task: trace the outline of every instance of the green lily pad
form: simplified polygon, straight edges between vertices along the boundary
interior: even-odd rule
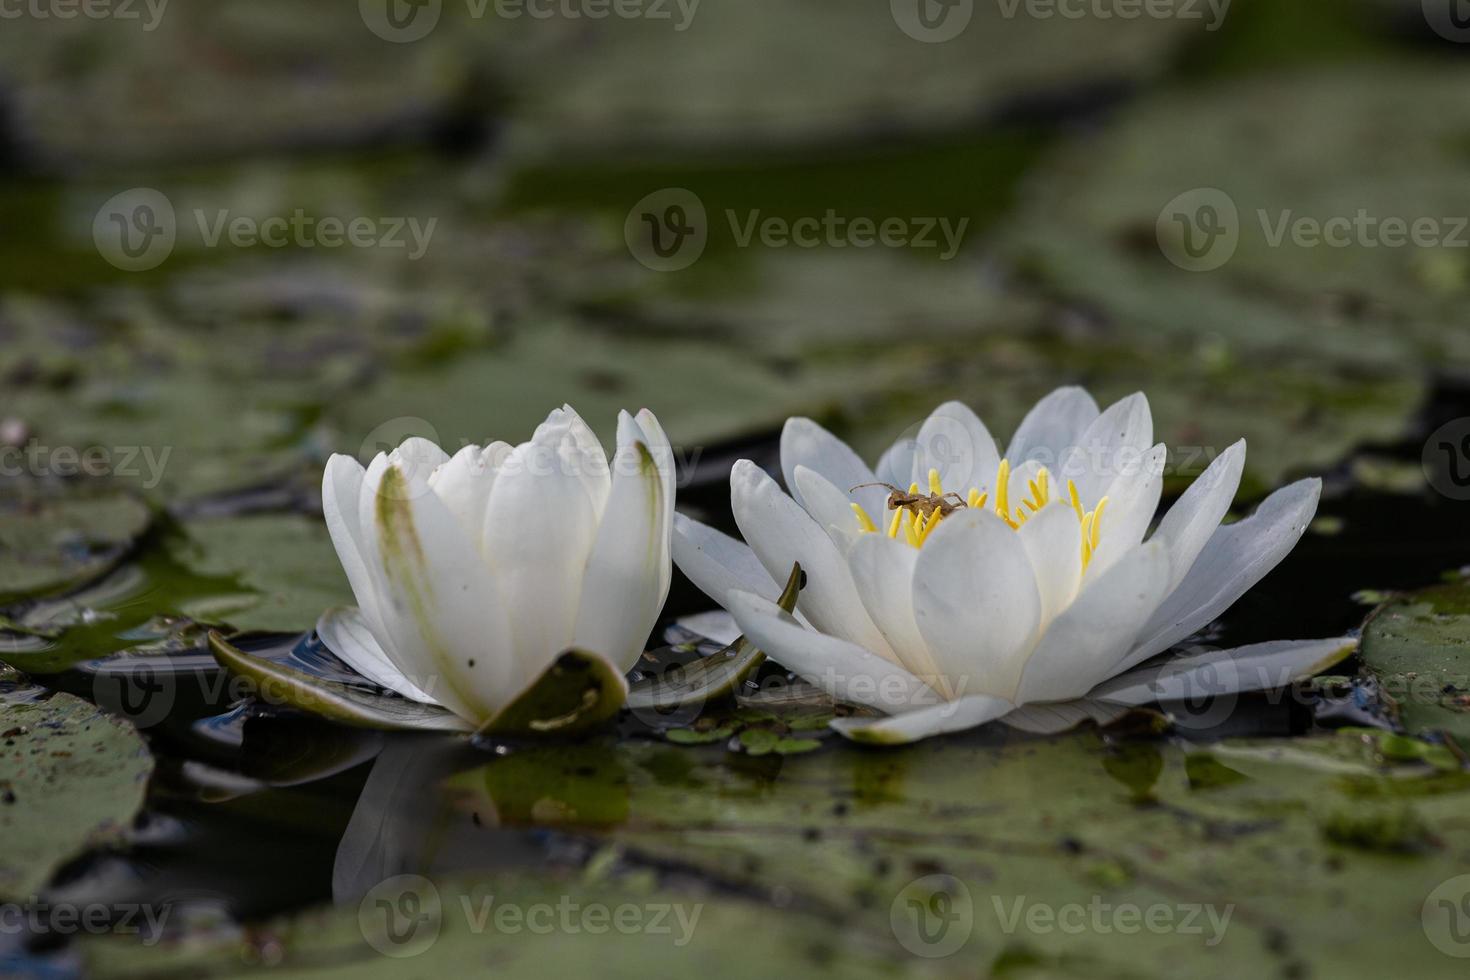
[[[1470,745],[1470,582],[1461,580],[1391,599],[1372,614],[1364,627],[1360,654],[1368,670],[1376,677],[1385,700],[1395,709],[1399,721],[1410,734],[1437,733],[1453,738],[1462,745]]]
[[[233,646],[217,632],[210,632],[208,640],[211,651],[224,669],[253,683],[255,696],[266,703],[287,706],[345,724],[372,729],[459,732],[472,730],[473,726],[445,709],[317,677],[291,667],[253,656]]]
[[[96,577],[113,567],[151,523],[151,511],[139,498],[124,492],[100,490],[89,492],[26,489],[0,496],[0,603],[23,597],[60,591]]]
[[[199,518],[183,523],[184,536],[170,541],[173,558],[195,575],[216,578],[234,578],[241,586],[237,592],[188,599],[180,611],[204,622],[225,622],[244,631],[301,632],[312,629],[323,610],[355,602],[323,521],[297,514],[266,514],[234,517]]]
[[[154,763],[143,741],[130,724],[109,716],[88,702],[63,692],[42,700],[0,696],[0,822],[5,847],[0,850],[0,897],[8,901],[32,900],[62,863],[90,848],[121,844],[143,800]]]
[[[1419,912],[1447,875],[1445,860],[1470,844],[1462,816],[1470,785],[1460,772],[1388,757],[1355,733],[1195,746],[1156,739],[1118,739],[1087,731],[1044,740],[996,730],[930,740],[880,754],[856,750],[759,757],[613,738],[518,750],[490,759],[443,759],[452,772],[404,749],[390,795],[375,794],[371,811],[341,847],[368,861],[361,891],[343,893],[341,906],[266,925],[286,969],[371,970],[374,931],[357,932],[363,911],[379,914],[383,883],[432,883],[442,892],[443,932],[415,947],[415,969],[438,973],[468,962],[464,943],[493,944],[503,975],[538,976],[583,935],[557,932],[555,944],[526,930],[467,936],[458,901],[461,886],[529,900],[550,882],[583,903],[642,883],[651,902],[706,902],[710,925],[689,944],[715,976],[785,971],[796,961],[814,976],[853,975],[847,954],[902,975],[973,976],[1030,964],[1024,975],[1234,978],[1241,975],[1439,975],[1446,960]],[[463,869],[501,851],[503,827],[548,827],[586,843],[564,869],[550,862],[523,894],[515,874],[500,867],[474,876]],[[645,935],[635,949],[603,939],[581,952],[609,976],[644,975],[664,964],[662,946]],[[227,936],[183,942],[156,952],[184,972],[239,966],[239,941]],[[103,976],[119,974],[137,950],[109,938],[87,942],[88,961]],[[1307,766],[1268,754],[1274,744],[1352,762],[1351,768]],[[745,947],[724,953],[725,927],[739,920]],[[1342,944],[1344,916],[1375,942]],[[942,890],[928,920],[918,914]]]

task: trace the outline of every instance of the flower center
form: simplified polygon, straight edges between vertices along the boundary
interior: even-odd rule
[[[984,508],[990,503],[989,494],[972,487],[966,495],[944,490],[937,468],[929,471],[927,493],[921,493],[919,483],[912,483],[906,492],[894,487],[889,487],[888,509],[893,512],[886,531],[889,538],[905,541],[914,548],[921,548],[934,529],[950,514],[965,508]],[[1001,460],[996,477],[993,511],[1013,529],[1018,529],[1052,500],[1051,476],[1046,468],[1042,468],[1026,483],[1029,494],[1013,507],[1009,492],[1011,469],[1008,460]],[[1082,564],[1085,569],[1098,545],[1102,518],[1109,498],[1103,497],[1091,511],[1083,507],[1074,481],[1068,479],[1067,487],[1071,505],[1081,525]],[[879,533],[878,526],[859,503],[853,502],[852,507],[863,533]]]

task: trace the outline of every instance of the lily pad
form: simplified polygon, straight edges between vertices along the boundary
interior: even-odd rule
[[[0,602],[62,590],[96,577],[113,567],[151,523],[152,513],[142,501],[129,493],[99,489],[87,493],[53,488],[44,492],[32,488],[0,496]]]
[[[254,684],[256,698],[268,704],[282,705],[357,727],[391,730],[413,730],[462,732],[474,727],[444,709],[395,696],[376,693],[372,690],[321,678],[286,665],[250,655],[232,645],[216,632],[211,632],[208,639],[211,650],[222,667]]]
[[[311,629],[324,609],[353,603],[353,597],[324,524],[320,520],[297,514],[265,514],[234,517],[200,518],[184,523],[184,537],[171,541],[172,556],[194,575],[238,580],[239,592],[190,599],[180,611],[207,622],[226,622],[241,630],[300,632]]]
[[[1399,721],[1410,734],[1435,733],[1452,738],[1463,746],[1470,745],[1470,582],[1460,580],[1391,599],[1372,614],[1364,627],[1360,654],[1368,670],[1376,677],[1384,699],[1395,707]]]
[[[12,901],[33,900],[60,864],[90,848],[121,844],[143,801],[153,762],[143,741],[130,724],[105,714],[88,702],[63,692],[41,700],[0,696],[0,756],[4,761],[0,784],[0,832],[6,843],[0,851],[0,898]]]

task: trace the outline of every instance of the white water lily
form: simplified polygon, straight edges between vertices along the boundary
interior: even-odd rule
[[[847,445],[808,419],[789,419],[781,438],[781,465],[790,496],[753,462],[741,460],[731,474],[732,513],[748,546],[680,514],[675,517],[673,554],[683,573],[732,614],[741,631],[772,658],[840,700],[876,708],[891,717],[833,722],[849,738],[898,743],[1003,718],[1020,727],[1045,730],[1118,714],[1128,705],[1204,692],[1220,695],[1281,685],[1344,656],[1351,639],[1272,643],[1138,667],[1210,623],[1286,556],[1314,517],[1321,481],[1306,479],[1275,492],[1246,520],[1221,526],[1240,482],[1246,449],[1242,440],[1221,453],[1144,539],[1160,502],[1166,448],[1153,444],[1150,408],[1141,393],[1101,410],[1083,389],[1062,387],[1039,402],[1020,425],[1004,455],[980,419],[960,402],[941,405],[913,438],[898,441],[871,470]],[[794,617],[772,602],[794,561],[809,575]]]
[[[669,543],[675,472],[668,439],[652,413],[619,414],[616,451],[610,465],[600,441],[569,405],[551,413],[527,443],[467,446],[451,457],[431,441],[414,437],[364,468],[350,456],[333,456],[323,478],[323,508],[329,531],[359,606],[326,612],[317,627],[330,651],[373,682],[415,701],[442,705],[474,727],[487,725],[522,694],[569,648],[601,658],[620,679],[637,661],[666,599],[671,577]]]

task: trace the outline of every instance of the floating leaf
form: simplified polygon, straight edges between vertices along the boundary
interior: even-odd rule
[[[1461,580],[1391,599],[1371,614],[1364,628],[1360,651],[1366,667],[1377,679],[1383,698],[1395,708],[1400,723],[1412,734],[1438,732],[1470,746],[1470,582]]]
[[[349,725],[375,729],[462,732],[471,730],[473,726],[442,708],[317,677],[300,670],[251,655],[230,644],[217,632],[210,632],[208,642],[215,657],[224,668],[254,684],[257,698],[267,703],[287,706]]]
[[[87,701],[61,692],[40,701],[0,695],[0,815],[0,899],[23,901],[35,897],[59,865],[87,849],[121,842],[132,820],[141,807],[154,762],[133,726],[106,714]]]
[[[30,490],[4,494],[0,501],[0,602],[63,589],[86,581],[108,571],[152,522],[149,508],[133,495],[117,491],[65,492],[54,489],[42,494]]]

